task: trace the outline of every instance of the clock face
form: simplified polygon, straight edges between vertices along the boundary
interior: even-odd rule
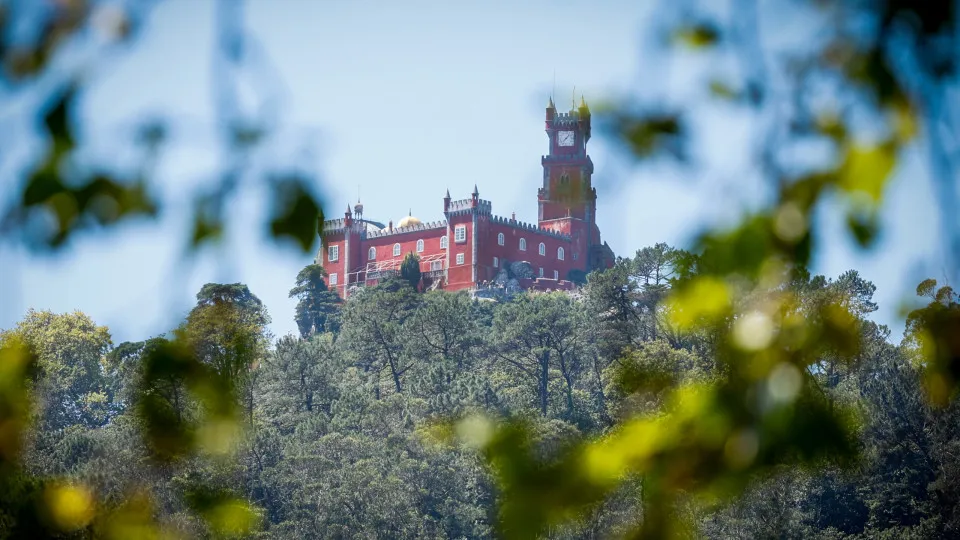
[[[575,135],[573,131],[560,131],[558,134],[558,142],[559,146],[566,147],[573,146],[575,141]]]

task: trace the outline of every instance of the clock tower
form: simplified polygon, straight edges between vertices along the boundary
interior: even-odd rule
[[[551,97],[547,105],[545,128],[549,142],[549,154],[542,157],[543,183],[538,192],[539,210],[539,221],[542,222],[565,218],[574,218],[591,224],[595,222],[595,206],[596,194],[591,183],[593,164],[586,152],[586,145],[591,135],[591,120],[589,108],[582,97],[580,105],[565,113],[558,112]]]

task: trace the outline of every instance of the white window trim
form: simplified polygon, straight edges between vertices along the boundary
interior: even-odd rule
[[[466,225],[458,225],[454,227],[455,239],[455,243],[466,243]]]
[[[417,253],[420,253],[424,251],[424,240],[421,239],[417,241],[416,248]]]
[[[494,268],[498,268],[499,266],[499,261],[498,257],[494,256],[493,259],[493,266]]]
[[[371,260],[375,260],[376,258],[376,249],[375,247],[371,247],[368,251],[368,259]]]
[[[339,245],[334,245],[332,246],[328,246],[328,262],[335,262],[339,260]]]
[[[559,280],[559,271],[555,270],[554,271],[554,278],[555,280]]]
[[[456,264],[459,265],[463,265],[465,260],[465,258],[464,253],[460,253],[456,254]]]
[[[539,270],[539,277],[544,277],[544,271],[543,267],[540,267]]]
[[[546,252],[546,248],[545,243],[541,242],[538,247],[538,252],[540,256],[545,256]]]
[[[395,243],[393,247],[393,256],[396,257],[401,255],[401,244],[399,243]]]
[[[526,251],[526,242],[525,238],[520,238],[519,241],[519,250],[522,251]]]
[[[502,233],[498,233],[498,245],[503,246],[505,243],[505,235]]]
[[[447,249],[448,247],[448,238],[446,235],[442,235],[440,239],[440,248],[443,249]]]
[[[437,260],[435,261],[431,261],[430,271],[434,271],[441,270],[443,269],[443,261]]]
[[[557,259],[560,260],[565,260],[565,251],[563,247],[558,247],[557,254]]]
[[[332,285],[337,285],[338,283],[338,277],[337,273],[331,273],[329,276],[329,284]]]

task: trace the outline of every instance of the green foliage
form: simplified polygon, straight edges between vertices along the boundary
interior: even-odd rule
[[[960,495],[950,475],[959,470],[957,407],[933,408],[924,397],[925,365],[908,361],[918,350],[909,337],[901,348],[888,343],[886,331],[862,319],[873,309],[873,285],[850,271],[833,280],[796,271],[791,282],[749,292],[720,304],[709,298],[719,291],[700,284],[697,323],[679,321],[671,285],[683,290],[699,277],[645,281],[641,255],[592,275],[582,299],[561,292],[523,294],[506,303],[479,302],[462,293],[416,293],[405,283],[364,288],[344,303],[341,332],[315,332],[307,339],[283,336],[251,363],[250,347],[264,338],[265,309],[246,286],[207,284],[183,327],[171,336],[99,350],[107,394],[114,396],[108,423],[86,424],[82,418],[43,439],[27,437],[25,447],[5,446],[3,529],[39,537],[76,529],[116,538],[175,530],[190,536],[236,536],[258,531],[268,537],[367,535],[405,537],[532,537],[545,532],[557,538],[642,534],[660,536],[703,534],[713,536],[938,535],[960,524]],[[0,366],[20,366],[19,386],[2,387],[4,423],[25,430],[30,417],[22,399],[41,387],[29,382],[29,363],[4,361]],[[58,324],[42,335],[54,353],[100,327],[88,321],[85,326]],[[849,313],[857,347],[829,347],[837,313]],[[660,337],[652,339],[645,328],[651,290],[666,296],[658,301]],[[667,325],[704,333],[707,339],[673,341]],[[13,330],[5,334],[5,359],[22,339]],[[796,319],[812,334],[798,337],[789,330]],[[819,343],[814,355],[808,345],[785,347],[801,338]],[[931,300],[945,296],[929,284],[922,288]],[[768,333],[758,312],[777,321]],[[640,254],[672,252],[656,245]],[[855,468],[842,468],[860,449]]]
[[[249,175],[246,170],[249,158],[273,133],[268,121],[245,118],[239,111],[228,110],[222,137],[230,162],[220,171],[213,185],[182,202],[170,203],[159,198],[155,166],[167,137],[163,119],[142,120],[130,142],[139,162],[134,172],[117,173],[115,167],[90,162],[78,142],[82,130],[73,113],[83,96],[86,82],[54,59],[77,46],[77,37],[93,31],[103,42],[89,61],[101,60],[112,45],[119,45],[134,37],[140,21],[146,18],[151,5],[104,6],[90,1],[57,2],[47,9],[36,11],[0,6],[0,29],[7,30],[0,46],[0,77],[11,86],[11,96],[31,92],[30,106],[43,121],[41,128],[47,139],[46,148],[27,172],[25,181],[17,184],[6,208],[0,209],[0,232],[20,235],[26,247],[52,251],[60,250],[81,233],[115,228],[135,218],[158,219],[167,208],[184,203],[187,217],[187,255],[207,243],[219,242],[228,223],[227,205],[244,185],[267,188],[273,205],[264,225],[274,241],[289,241],[306,253],[317,243],[318,224],[322,224],[321,199],[315,195],[315,179],[286,165],[271,164],[265,174]],[[230,43],[242,43],[244,33],[227,22],[221,29],[235,37]],[[234,46],[215,51],[219,61],[235,62]],[[13,38],[10,28],[33,28],[22,37]],[[223,111],[229,108],[220,100]]]
[[[110,416],[113,397],[109,384],[102,371],[101,359],[111,345],[109,333],[106,327],[98,326],[84,313],[56,314],[51,312],[29,310],[25,318],[13,329],[0,334],[0,341],[21,342],[37,355],[34,392],[40,406],[38,421],[47,429],[56,430],[71,425],[97,426],[106,423]]]
[[[420,260],[418,256],[411,252],[406,255],[403,260],[400,267],[400,277],[412,287],[416,290],[419,286],[421,278],[420,264]]]
[[[87,171],[79,178],[67,178],[64,173],[70,166],[69,159],[77,144],[71,112],[77,97],[77,89],[71,86],[58,97],[45,116],[44,125],[51,140],[45,157],[29,177],[21,198],[0,220],[1,230],[26,229],[29,224],[38,222],[42,215],[53,217],[55,224],[47,229],[34,227],[30,232],[30,244],[53,248],[61,247],[75,232],[95,226],[110,226],[139,215],[154,217],[158,214],[157,201],[149,195],[146,181],[142,177],[132,182],[118,180],[101,171]],[[155,145],[147,151],[156,152]]]
[[[933,401],[942,406],[954,399],[960,387],[960,320],[960,296],[949,286],[937,288],[936,280],[926,280],[916,287],[918,295],[928,297],[931,301],[927,306],[910,312],[907,317],[905,338],[917,362],[925,366],[925,381],[928,393]]]
[[[329,290],[324,279],[326,273],[320,265],[310,264],[302,269],[297,276],[295,285],[289,292],[289,297],[298,299],[295,315],[295,319],[302,338],[306,339],[311,335],[325,331],[338,331],[339,325],[340,299],[336,292]]]

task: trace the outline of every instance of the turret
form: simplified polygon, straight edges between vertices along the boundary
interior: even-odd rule
[[[448,188],[446,191],[445,197],[443,199],[443,206],[444,212],[448,212],[450,204],[451,200],[451,196]]]
[[[479,200],[479,193],[476,183],[474,189],[472,193],[472,199],[473,205],[475,208],[478,204]]]
[[[555,118],[556,114],[556,108],[551,96],[548,101],[546,109],[546,121],[549,122]]]
[[[579,118],[579,123],[584,136],[584,142],[589,140],[591,133],[591,114],[588,106],[582,94],[581,96],[581,102],[578,108]]]

